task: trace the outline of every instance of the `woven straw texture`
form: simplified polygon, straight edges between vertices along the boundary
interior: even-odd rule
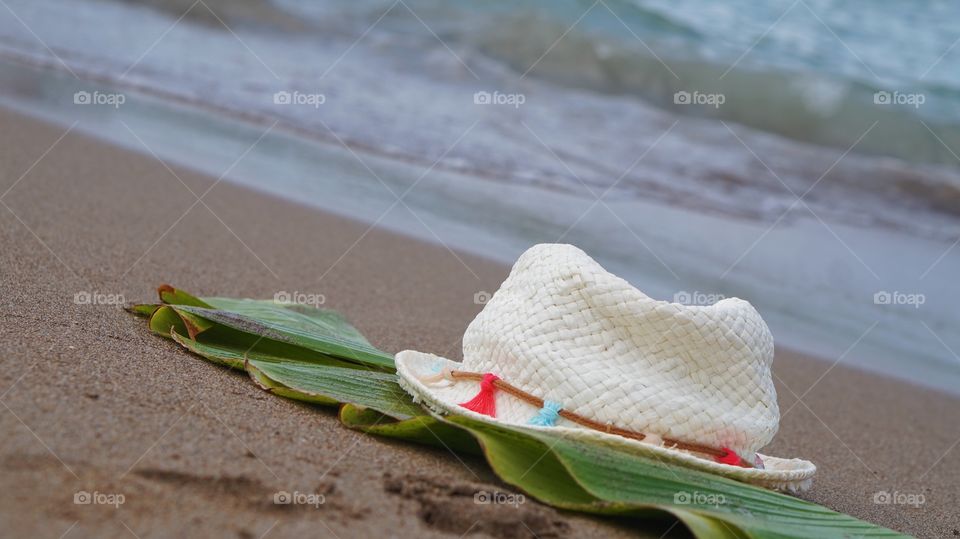
[[[654,300],[604,269],[581,250],[571,245],[544,244],[531,247],[515,264],[510,275],[463,334],[463,362],[452,367],[478,373],[491,372],[519,388],[596,421],[631,430],[719,448],[728,447],[748,460],[772,439],[778,429],[779,413],[770,371],[773,355],[773,337],[757,311],[747,302],[733,297],[709,306],[689,306]],[[448,360],[406,351],[396,356],[403,386],[439,411],[474,414],[456,406],[475,395],[479,385],[470,381],[444,382],[426,387],[417,380]],[[815,469],[810,462],[765,458],[765,470],[745,470],[752,481],[763,484],[762,476],[773,482],[807,480]],[[538,412],[533,406],[501,392],[497,396],[497,420],[522,425]],[[584,428],[561,418],[556,427],[583,433]],[[588,436],[618,438],[629,445],[649,445],[603,433],[589,432]],[[688,457],[710,464],[711,472],[733,467],[692,456]]]

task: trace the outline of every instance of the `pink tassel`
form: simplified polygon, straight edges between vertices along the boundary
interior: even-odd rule
[[[728,448],[724,447],[722,448],[724,455],[715,457],[716,462],[731,465],[741,465],[742,458],[734,452]]]
[[[496,417],[495,387],[494,382],[500,378],[491,373],[484,374],[480,383],[480,390],[474,398],[467,402],[459,404],[460,406],[478,413],[492,417]]]

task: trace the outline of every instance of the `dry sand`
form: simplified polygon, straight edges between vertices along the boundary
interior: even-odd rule
[[[471,493],[482,489],[509,492],[480,460],[367,436],[342,428],[332,413],[262,393],[244,376],[207,363],[150,334],[143,323],[113,305],[75,305],[77,292],[119,293],[130,301],[154,299],[154,286],[165,281],[202,295],[269,297],[280,290],[325,294],[328,306],[342,311],[376,344],[391,352],[410,347],[459,358],[459,336],[480,307],[473,302],[475,291],[496,289],[508,267],[412,240],[221,182],[198,204],[194,195],[160,163],[72,132],[40,159],[65,130],[0,110],[0,194],[0,257],[2,312],[0,331],[0,536],[238,536],[423,537],[498,536],[660,536],[671,523],[618,521],[564,513],[531,501],[518,508],[474,505]],[[821,470],[808,499],[883,525],[921,536],[958,536],[960,401],[940,394],[780,350],[775,363],[783,422],[770,454],[810,458]],[[270,496],[278,490],[326,493],[321,508],[273,505]],[[73,503],[75,492],[124,493],[126,502],[118,508]],[[876,491],[922,494],[926,502],[918,507],[873,503]],[[199,195],[213,180],[175,167],[176,174]]]

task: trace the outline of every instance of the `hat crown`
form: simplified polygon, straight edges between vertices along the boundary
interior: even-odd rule
[[[770,371],[773,355],[773,337],[757,311],[746,301],[730,297],[710,306],[688,306],[653,299],[606,270],[584,252],[572,245],[542,244],[528,249],[518,260],[505,281],[466,330],[463,340],[464,369],[493,373],[524,390],[591,419],[627,429],[715,447],[728,447],[744,456],[751,455],[770,441],[778,429],[779,413]]]

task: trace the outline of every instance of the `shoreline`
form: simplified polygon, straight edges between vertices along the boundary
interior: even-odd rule
[[[359,138],[347,138],[325,134],[319,130],[262,112],[253,112],[160,88],[145,82],[122,81],[108,75],[75,67],[71,69],[86,86],[99,85],[103,87],[137,94],[139,99],[155,100],[195,113],[221,117],[226,120],[261,128],[272,126],[273,130],[290,137],[335,148],[345,142],[351,149],[378,159],[392,160],[405,165],[426,166],[452,174],[466,175],[505,185],[512,185],[524,178],[499,175],[481,167],[436,162],[392,148],[373,145]],[[747,223],[767,223],[771,218],[758,209],[719,207],[700,200],[686,200],[678,193],[665,193],[657,202],[677,206],[687,210],[706,213],[716,217]],[[66,77],[66,72],[58,61],[50,58],[28,54],[10,47],[5,51],[0,41],[0,69],[4,62],[11,66]],[[876,219],[869,226],[893,233],[913,236],[922,240],[943,241],[953,240],[949,234],[940,236],[943,231],[906,228],[905,223]],[[559,194],[574,194],[576,189],[558,186],[545,186]],[[783,138],[796,144],[823,149],[831,149],[814,143]],[[615,177],[618,171],[607,169],[605,173]],[[33,115],[33,111],[17,110],[22,114]],[[599,163],[585,162],[590,166],[599,167]],[[649,185],[654,195],[658,186]],[[720,178],[733,184],[738,182]],[[933,166],[926,163],[917,166]],[[765,133],[775,137],[781,135]]]
[[[221,115],[230,120],[265,128],[272,123],[267,115],[243,112],[229,107],[219,107],[201,100],[190,100],[171,92],[167,92],[142,85],[130,84],[123,87],[108,77],[96,76],[89,73],[83,73],[84,80],[141,93],[149,98],[163,100],[174,106],[180,106],[206,114]],[[271,130],[295,138],[302,138],[308,142],[337,147],[337,139],[300,126],[279,121]],[[945,397],[960,398],[960,390],[954,395],[942,388],[927,386],[914,380],[898,377],[888,373],[873,371],[861,365],[844,364],[847,368],[873,376],[908,385],[924,391],[934,391]],[[396,154],[373,146],[351,141],[350,147],[378,158],[390,159],[407,164],[423,166],[430,163],[416,161],[405,154]],[[56,63],[32,63],[21,56],[7,55],[0,49],[0,61],[7,61],[34,69],[56,69]],[[256,190],[256,194],[276,199],[313,211],[324,212],[328,211],[292,197],[280,196],[273,192]],[[832,360],[812,350],[804,350],[778,345],[777,350],[832,365]],[[30,111],[16,109],[0,104],[0,109],[41,122],[49,122],[49,119],[37,117]],[[467,174],[489,179],[504,180],[493,175],[485,175],[482,170],[471,169],[467,170],[451,169],[450,173]],[[746,222],[757,222],[755,216],[729,214],[720,212],[716,216]],[[468,253],[474,257],[485,259],[490,263],[499,265],[509,270],[509,264],[495,258],[476,253]],[[205,171],[176,162],[176,168],[185,168],[203,176]],[[88,131],[85,135],[115,146],[108,138],[101,138]],[[391,230],[406,240],[423,241],[423,240]],[[125,149],[143,157],[150,157],[145,152]],[[691,210],[702,210],[707,208],[684,207]],[[435,164],[433,168],[442,169],[443,164]],[[898,232],[909,233],[905,230],[891,229]],[[350,217],[337,216],[346,219]]]
[[[123,535],[128,527],[140,536],[234,532],[241,536],[292,536],[328,526],[335,534],[461,536],[477,521],[491,526],[530,525],[537,535],[635,537],[637,523],[563,513],[531,501],[517,510],[476,506],[458,490],[484,488],[508,492],[477,459],[458,460],[445,452],[387,441],[343,429],[331,413],[264,394],[246,379],[207,363],[154,336],[116,305],[77,305],[72,299],[79,292],[118,293],[127,301],[153,300],[155,287],[164,281],[202,295],[270,297],[279,290],[323,293],[328,306],[344,313],[372,342],[390,352],[413,348],[459,358],[459,336],[480,307],[472,299],[477,290],[496,290],[509,268],[496,262],[402,236],[224,181],[216,184],[200,205],[178,177],[198,195],[214,184],[213,179],[174,165],[175,176],[157,161],[75,132],[62,136],[64,129],[1,108],[0,183],[7,208],[0,208],[4,311],[0,356],[3,372],[2,421],[0,507],[12,535]],[[960,412],[957,399],[910,384],[779,348],[774,366],[782,419],[780,432],[765,453],[811,459],[820,468],[812,490],[801,497],[875,523],[920,536],[951,535],[959,526],[954,511],[960,495],[960,451],[955,452]],[[268,503],[271,490],[327,491],[329,503],[317,510],[279,511]],[[72,504],[71,499],[80,490],[125,493],[127,502],[117,509]],[[873,503],[875,493],[884,492],[924,493],[926,503],[917,507]],[[415,487],[398,496],[387,488],[399,479]],[[643,521],[640,531],[655,537],[668,530]],[[473,530],[496,534],[496,527]]]
[[[134,85],[128,89],[138,92],[144,92],[148,97],[170,101],[174,104],[212,114],[221,114],[232,120],[263,127],[270,125],[269,118],[262,115],[248,114],[226,107],[218,108],[201,101],[190,101],[174,94]],[[946,398],[959,398],[960,394],[951,394],[942,388],[927,386],[913,380],[902,378],[886,373],[873,371],[861,365],[842,365],[854,371],[889,380],[895,383],[908,385],[923,391],[934,391]],[[336,145],[336,139],[324,137],[319,133],[293,125],[285,124],[281,121],[275,125],[274,129],[292,137],[304,137],[307,141],[330,145]],[[777,345],[777,349],[791,355],[795,355],[827,364],[833,364],[832,360],[811,350],[803,350],[787,346]],[[292,204],[308,210],[324,213],[326,210],[294,198],[281,196],[271,192],[256,190],[257,195],[274,198],[287,204]],[[356,149],[384,159],[392,159],[411,164],[425,165],[406,159],[404,154],[378,153],[376,147],[359,145]],[[35,121],[47,123],[47,119],[36,117],[30,112],[0,105],[0,111],[6,111]],[[510,264],[494,258],[475,253],[468,253],[473,257],[484,259],[488,262],[503,267],[505,272],[509,270]],[[722,217],[749,222],[754,221],[753,217],[718,214]],[[204,171],[177,162],[176,168],[184,168],[202,176]],[[391,229],[390,233],[396,234],[404,240],[424,241],[413,236],[406,235]],[[84,133],[84,136],[92,137],[115,147],[108,139],[101,139],[92,133]],[[32,68],[45,69],[55,66],[38,64],[25,64]],[[115,82],[107,78],[98,79],[94,78],[93,81],[111,85]],[[479,172],[475,170],[454,170],[450,172],[475,174]],[[143,152],[124,149],[145,158],[150,157]],[[10,56],[7,60],[16,62],[21,59]],[[352,220],[348,217],[338,215],[337,217]],[[366,225],[365,222],[357,220],[357,223]],[[0,50],[0,61],[4,54]],[[436,242],[425,242],[436,246]],[[243,190],[249,186],[240,186]]]
[[[213,111],[185,102],[168,103],[155,91],[152,97],[130,91],[121,109],[95,110],[70,104],[77,87],[94,91],[71,78],[3,61],[0,70],[10,75],[1,102],[66,128],[75,119],[78,130],[149,157],[155,152],[162,159],[215,177],[229,169],[228,181],[324,211],[371,223],[431,242],[441,241],[456,249],[483,254],[508,265],[531,244],[563,238],[566,242],[593,246],[592,255],[625,279],[641,284],[649,295],[665,300],[679,294],[736,296],[750,299],[763,314],[778,341],[812,355],[843,358],[843,363],[960,395],[960,376],[947,349],[956,347],[953,304],[948,286],[959,259],[945,256],[950,245],[869,225],[822,224],[816,220],[785,214],[782,226],[701,211],[696,197],[672,196],[670,201],[612,198],[600,206],[592,198],[516,181],[504,197],[506,184],[488,179],[504,171],[494,168],[481,175],[439,162],[432,167],[414,157],[398,158],[388,146],[372,152],[369,142],[342,132],[336,142],[304,135],[284,122],[265,126],[259,120]],[[875,295],[882,290],[916,292],[930,299],[920,311],[909,306],[876,304]],[[237,164],[232,159],[250,147],[253,151]],[[395,196],[416,186],[399,206]],[[894,251],[903,263],[892,267]],[[258,137],[264,137],[259,147],[249,146]],[[929,279],[916,279],[937,267]],[[193,135],[188,139],[179,135],[187,129]],[[908,368],[901,358],[914,358]],[[706,241],[712,234],[724,241]]]

